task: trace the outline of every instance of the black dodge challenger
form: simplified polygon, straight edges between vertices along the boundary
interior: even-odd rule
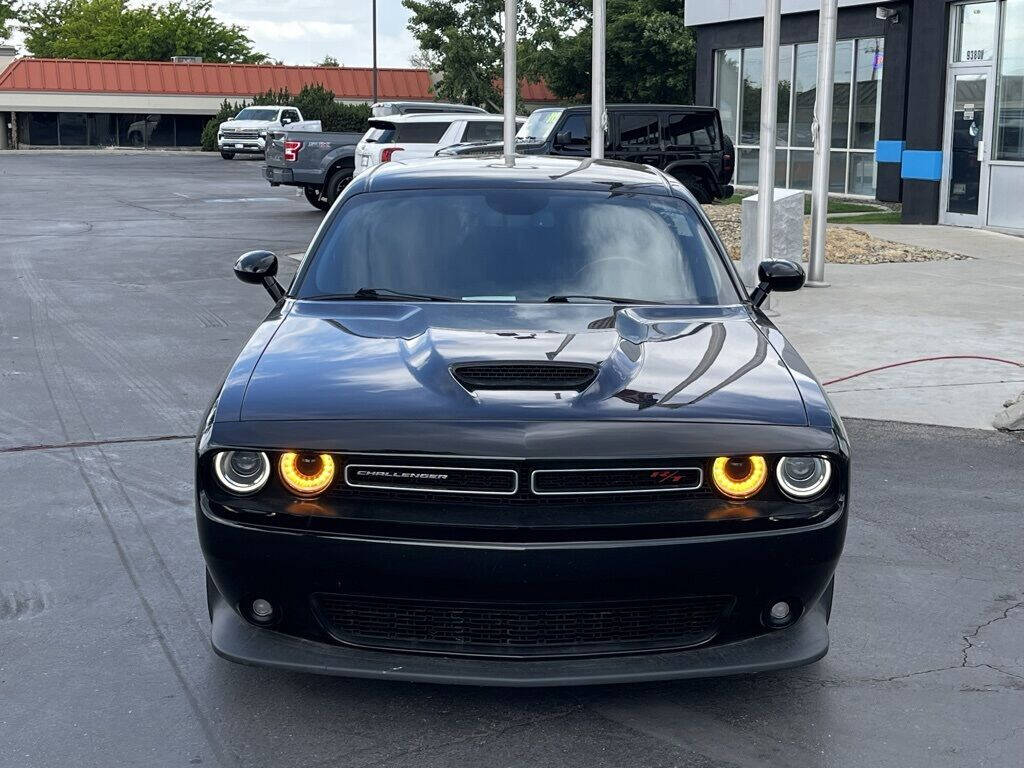
[[[682,185],[654,169],[613,162],[529,156],[510,168],[500,159],[442,159],[384,164],[355,178],[321,225],[290,287],[278,284],[276,256],[260,250],[240,257],[234,269],[242,281],[263,284],[276,303],[231,367],[204,421],[196,449],[196,501],[215,651],[232,661],[338,675],[491,685],[543,685],[622,682],[757,672],[811,663],[826,654],[835,568],[844,543],[849,495],[849,443],[839,418],[804,361],[759,308],[769,291],[797,290],[805,279],[800,265],[778,260],[761,264],[759,286],[747,295],[707,217]]]

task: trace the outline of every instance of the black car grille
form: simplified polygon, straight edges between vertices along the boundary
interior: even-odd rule
[[[597,373],[596,367],[582,364],[537,362],[533,363],[474,363],[455,366],[451,371],[458,382],[468,390],[569,390],[582,391],[592,383]]]
[[[621,602],[560,603],[465,603],[348,595],[322,594],[313,596],[314,607],[327,631],[340,642],[361,646],[397,650],[512,657],[578,656],[660,650],[698,645],[712,638],[735,599],[729,596],[687,597]]]
[[[345,481],[348,486],[357,488],[463,494],[481,494],[514,495],[518,486],[518,473],[514,470],[504,469],[390,465],[386,464],[353,464],[345,466]]]
[[[532,490],[536,495],[582,495],[684,491],[697,489],[701,486],[703,473],[699,467],[651,467],[641,468],[567,470],[537,470],[532,475]]]

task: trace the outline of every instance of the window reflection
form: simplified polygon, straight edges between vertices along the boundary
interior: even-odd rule
[[[874,149],[877,138],[884,62],[884,37],[838,41],[836,53],[833,117],[830,135],[830,192],[874,196]],[[780,47],[777,126],[777,184],[809,189],[810,179],[808,161],[813,145],[812,129],[817,77],[817,43],[801,43]],[[721,50],[716,52],[716,103],[722,113],[723,127],[737,146],[736,184],[756,185],[762,86],[762,50],[758,48]],[[1024,0],[1009,0],[1023,5]],[[1018,102],[1022,90],[1018,85]]]
[[[995,156],[997,160],[1024,161],[1024,0],[1005,0],[997,98],[996,149]]]

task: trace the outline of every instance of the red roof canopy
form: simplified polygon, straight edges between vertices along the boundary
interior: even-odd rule
[[[115,93],[219,96],[246,98],[271,90],[287,89],[295,95],[306,85],[321,84],[341,99],[368,100],[372,97],[372,70],[368,68],[259,65],[56,59],[25,58],[14,61],[0,75],[0,90],[93,93]],[[378,97],[382,99],[432,100],[430,76],[426,69],[378,69]],[[555,100],[545,85],[522,82],[522,97],[528,101]]]

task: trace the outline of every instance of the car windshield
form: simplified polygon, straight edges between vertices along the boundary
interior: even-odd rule
[[[559,118],[564,110],[558,109],[541,109],[533,112],[519,130],[516,138],[523,140],[536,140],[541,141],[546,140],[558,121]]]
[[[453,190],[428,189],[358,194],[349,199],[335,213],[292,293],[299,298],[350,298],[361,289],[369,288],[469,301],[543,302],[547,301],[627,299],[631,302],[716,305],[735,303],[739,300],[722,260],[693,209],[679,198],[616,192],[511,189]]]
[[[245,108],[234,119],[239,120],[274,121],[277,116],[277,110],[271,109]]]

